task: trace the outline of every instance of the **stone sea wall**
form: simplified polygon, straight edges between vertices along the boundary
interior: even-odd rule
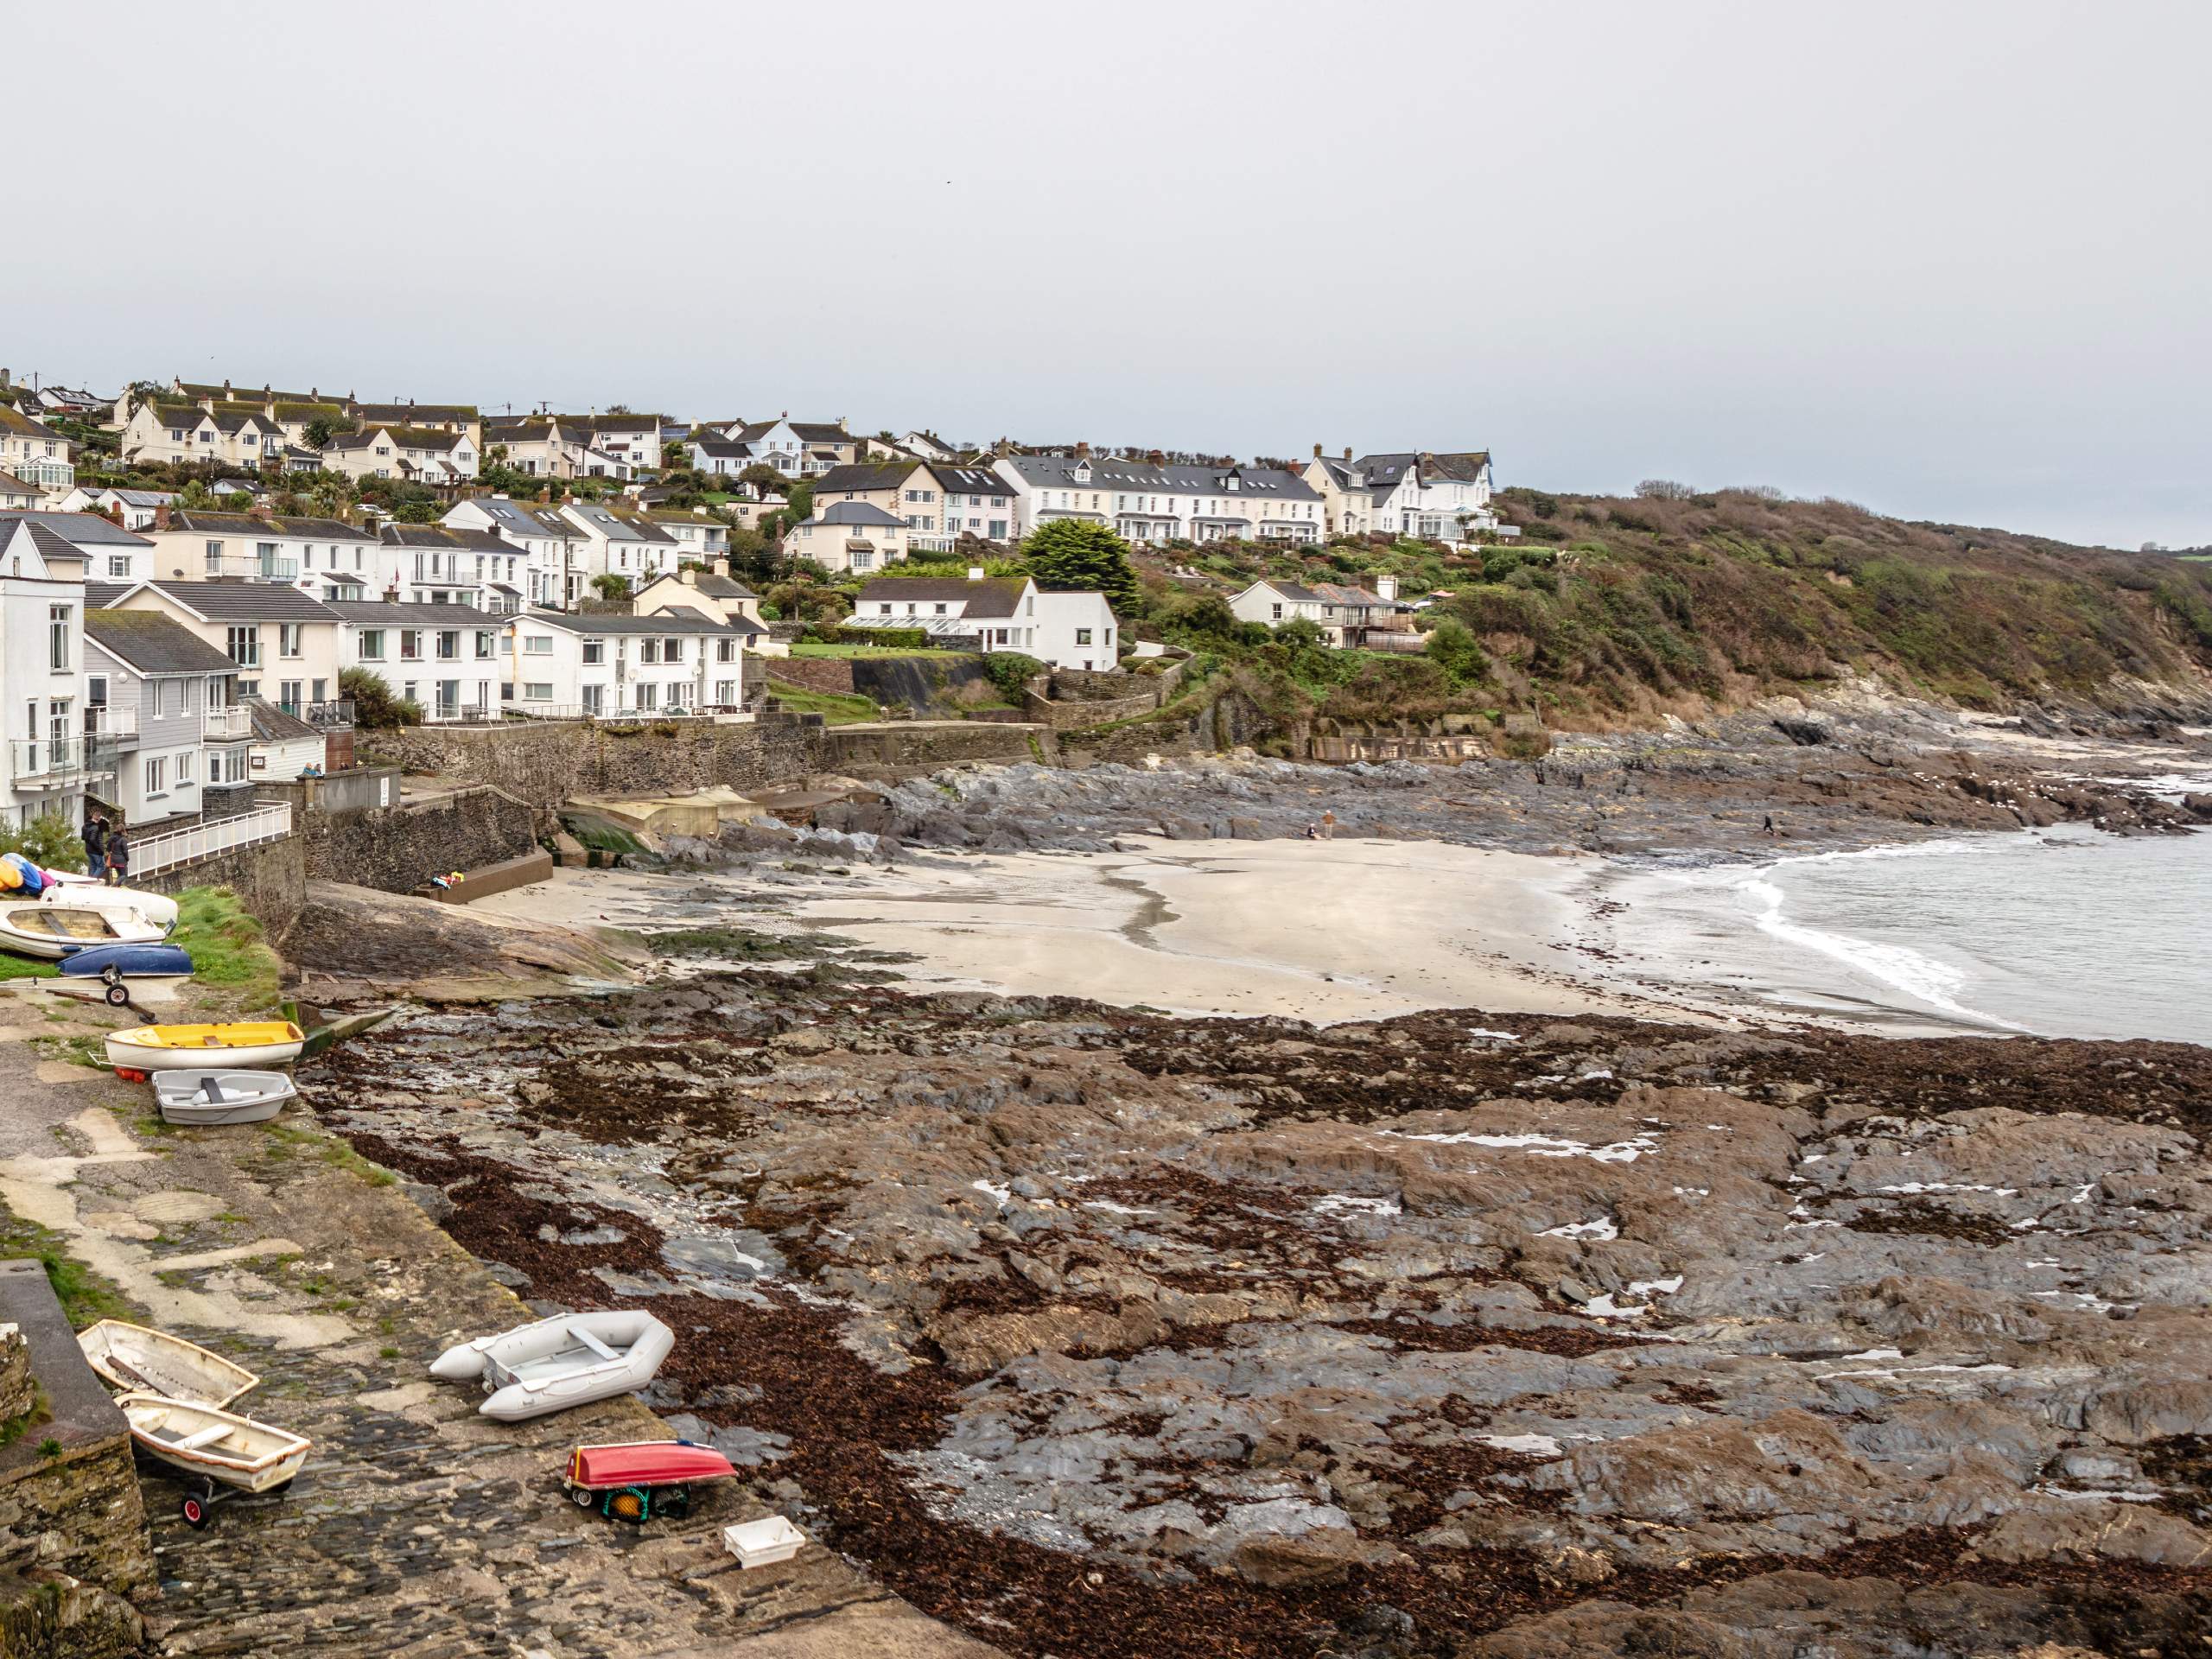
[[[342,881],[391,893],[410,893],[435,874],[499,864],[537,852],[540,814],[530,803],[494,786],[479,785],[391,809],[365,809],[338,813],[310,813],[303,819],[307,874],[316,879]]]
[[[245,910],[257,918],[272,938],[281,937],[297,916],[303,899],[308,873],[308,838],[296,834],[285,839],[232,851],[216,858],[133,880],[136,887],[172,895],[195,886],[224,885],[236,890]]]
[[[376,734],[378,757],[412,772],[437,773],[469,785],[491,785],[545,812],[575,797],[680,793],[717,785],[744,789],[800,777],[814,768],[808,729],[794,722],[773,721],[723,725],[702,721],[671,722],[620,730],[579,722],[547,722],[488,728],[426,727]]]

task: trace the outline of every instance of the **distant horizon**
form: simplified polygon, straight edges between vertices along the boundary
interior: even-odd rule
[[[1490,449],[1503,484],[1624,492],[1648,475],[1840,496],[1916,521],[1997,525],[2115,549],[2212,543],[2212,319],[2198,274],[2212,262],[2212,193],[2196,114],[2212,8],[2157,0],[2088,14],[2067,0],[1827,10],[1703,0],[1668,6],[1393,0],[1357,18],[1313,0],[1189,6],[1134,0],[1103,19],[983,0],[948,13],[856,0],[821,22],[693,0],[664,0],[646,26],[620,28],[581,0],[544,0],[521,29],[504,10],[392,0],[373,23],[309,8],[273,29],[236,0],[193,10],[116,0],[101,28],[133,48],[100,59],[101,120],[76,124],[54,165],[19,168],[9,204],[26,253],[0,267],[1,364],[65,381],[233,373],[512,406],[651,404],[711,418],[778,410],[987,442],[1004,434],[1304,458],[1312,449]],[[337,143],[270,131],[258,89],[342,84]],[[51,7],[12,21],[10,47],[27,67],[85,62],[81,20]],[[193,88],[189,142],[156,124]]]

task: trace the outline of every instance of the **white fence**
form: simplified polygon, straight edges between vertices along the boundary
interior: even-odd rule
[[[292,833],[292,806],[282,804],[132,842],[130,848],[131,878],[148,875],[234,849],[283,838]]]

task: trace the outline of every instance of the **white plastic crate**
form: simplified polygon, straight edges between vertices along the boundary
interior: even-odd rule
[[[804,1532],[785,1516],[779,1515],[726,1527],[722,1534],[726,1546],[746,1569],[779,1563],[790,1560],[808,1541]]]

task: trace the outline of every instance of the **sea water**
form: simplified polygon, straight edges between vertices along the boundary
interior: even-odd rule
[[[1628,905],[1613,925],[1629,972],[1696,995],[1701,986],[1721,989],[1728,1001],[1905,1030],[1941,1027],[2077,1038],[2153,1038],[2212,1044],[2212,833],[2118,838],[2085,828],[2063,827],[2015,835],[1983,835],[1640,877],[1615,892]]]

